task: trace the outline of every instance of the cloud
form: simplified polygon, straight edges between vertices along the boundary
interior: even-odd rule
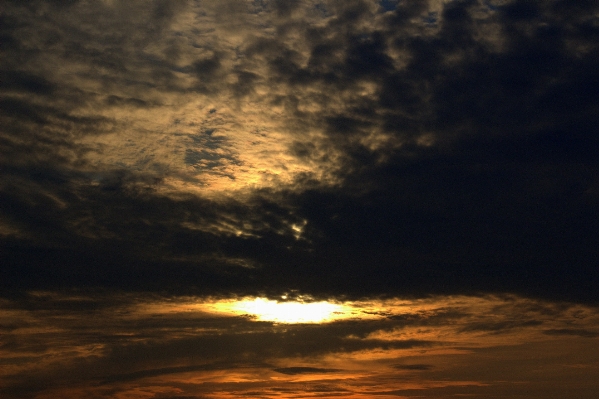
[[[429,364],[399,364],[393,366],[394,368],[402,370],[427,371],[433,368],[433,366]]]
[[[66,294],[39,292],[0,302],[3,338],[0,354],[6,361],[0,380],[3,394],[8,397],[56,392],[69,397],[81,396],[81,392],[130,392],[141,387],[161,387],[163,393],[176,388],[179,395],[202,395],[217,391],[236,392],[261,392],[281,395],[292,392],[351,392],[367,396],[382,390],[417,389],[431,394],[476,387],[485,393],[489,389],[511,389],[489,376],[488,359],[494,359],[495,369],[504,374],[505,380],[536,381],[535,373],[530,370],[540,356],[560,374],[563,370],[549,359],[559,355],[560,363],[593,364],[596,350],[589,333],[597,328],[597,310],[592,307],[571,304],[567,306],[522,298],[443,297],[415,300],[370,301],[352,304],[352,318],[324,324],[290,324],[262,322],[246,316],[218,313],[205,304],[214,303],[214,299],[126,293],[83,291]],[[507,322],[519,317],[535,318],[542,322],[494,331],[467,329],[484,321]]]
[[[216,364],[209,364],[189,366],[170,367],[164,368],[145,370],[124,374],[107,376],[101,383],[105,385],[112,384],[119,382],[130,381],[141,379],[167,375],[202,371],[221,370],[231,370],[235,368],[234,364],[227,363]],[[268,365],[252,365],[255,367],[264,367]],[[248,365],[244,365],[243,367],[248,367]]]
[[[550,335],[570,335],[583,337],[590,338],[594,338],[599,336],[599,332],[582,329],[570,329],[566,328],[564,329],[551,329],[544,331],[545,334]]]
[[[278,368],[273,370],[279,373],[290,375],[304,374],[317,373],[332,373],[337,372],[342,370],[334,369],[330,369],[310,367],[286,367],[284,368]]]
[[[542,322],[537,320],[530,320],[526,321],[507,321],[496,323],[475,323],[468,325],[464,327],[464,331],[478,331],[499,332],[503,332],[507,330],[529,326],[538,326],[542,324]]]
[[[2,180],[0,185],[2,249],[10,265],[2,271],[4,285],[11,290],[98,286],[159,292],[164,285],[180,292],[277,295],[294,289],[324,297],[505,292],[596,303],[596,233],[594,211],[597,204],[597,114],[596,7],[591,1],[572,6],[558,0],[536,5],[518,1],[384,2],[230,2],[226,12],[199,2],[104,2],[96,3],[8,2],[3,14],[4,59],[1,66],[0,141]]]

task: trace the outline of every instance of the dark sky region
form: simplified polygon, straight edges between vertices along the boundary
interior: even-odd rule
[[[231,398],[450,398],[460,396],[495,398],[596,398],[599,382],[599,7],[598,1],[415,0],[2,0],[0,8],[0,398],[226,399]]]

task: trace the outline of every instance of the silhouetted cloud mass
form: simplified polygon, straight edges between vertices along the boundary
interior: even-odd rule
[[[100,286],[149,291],[168,289],[211,293],[282,292],[295,289],[316,295],[349,296],[481,292],[506,292],[596,302],[598,221],[598,124],[599,84],[597,6],[592,2],[451,1],[445,2],[231,2],[226,6],[191,1],[101,2],[7,2],[2,13],[1,186],[2,282],[10,290]]]

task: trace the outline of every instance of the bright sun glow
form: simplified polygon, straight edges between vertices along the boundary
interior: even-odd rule
[[[221,304],[218,307],[220,311],[231,312],[238,314],[248,314],[261,321],[269,321],[281,323],[318,323],[330,321],[347,317],[348,308],[342,305],[326,302],[280,302],[263,298],[249,299]]]

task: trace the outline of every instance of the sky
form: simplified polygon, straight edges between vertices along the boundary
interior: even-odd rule
[[[594,398],[599,388],[599,4],[595,1],[449,0],[4,0],[0,5],[0,392],[1,398],[188,399],[339,397],[343,398]]]

